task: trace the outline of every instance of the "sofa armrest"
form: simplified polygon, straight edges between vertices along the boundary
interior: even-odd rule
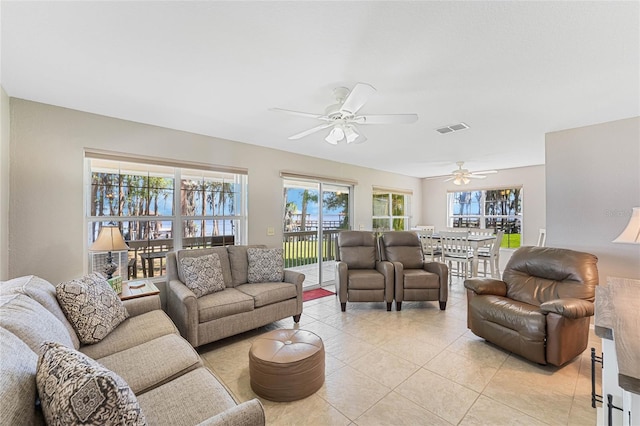
[[[186,285],[179,280],[169,280],[167,287],[167,312],[169,316],[175,324],[182,336],[194,347],[198,347],[198,305],[196,296]]]
[[[507,292],[506,284],[504,281],[488,278],[472,278],[464,280],[464,286],[468,289],[479,295],[484,294],[502,296],[506,296]]]
[[[575,319],[587,317],[594,315],[594,303],[585,300],[574,298],[563,298],[561,299],[556,299],[542,303],[539,308],[547,313],[555,313],[569,319]]]
[[[290,283],[296,285],[296,298],[297,302],[296,313],[295,315],[299,315],[302,313],[303,305],[303,283],[305,279],[305,274],[296,271],[285,269],[284,272],[284,282]]]
[[[261,426],[266,424],[264,409],[259,400],[254,398],[254,399],[244,402],[212,417],[199,424],[198,426]]]
[[[375,265],[377,271],[381,273],[384,277],[385,283],[385,301],[388,303],[392,303],[394,298],[394,266],[391,262],[387,261],[376,261]]]
[[[157,295],[149,296],[126,300],[123,301],[123,304],[127,311],[130,317],[134,317],[158,309],[162,309],[161,304],[161,300],[158,294]]]

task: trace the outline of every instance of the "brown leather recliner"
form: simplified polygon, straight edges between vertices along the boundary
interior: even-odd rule
[[[598,284],[597,257],[591,254],[566,249],[537,247],[522,247],[514,252],[506,267],[501,280],[486,278],[473,278],[465,280],[468,305],[468,327],[474,334],[525,358],[540,364],[550,364],[561,366],[584,351],[587,347],[590,318],[594,312],[595,288]]]
[[[338,234],[336,257],[336,288],[343,313],[346,309],[346,302],[387,302],[387,311],[390,311],[394,295],[393,286],[393,265],[388,262],[382,262],[379,258],[375,233],[364,231],[343,231]]]
[[[444,263],[438,262],[425,261],[421,243],[418,236],[415,232],[403,231],[384,232],[380,238],[381,259],[391,262],[394,266],[396,311],[401,311],[402,301],[439,301],[440,310],[445,310],[448,297],[448,268]]]

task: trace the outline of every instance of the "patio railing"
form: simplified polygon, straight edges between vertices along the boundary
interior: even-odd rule
[[[285,232],[283,235],[283,247],[285,262],[285,267],[294,267],[318,263],[318,233],[315,231],[298,231],[294,232]],[[322,247],[322,257],[323,261],[335,260],[335,253],[337,242],[337,236],[341,229],[323,230]]]

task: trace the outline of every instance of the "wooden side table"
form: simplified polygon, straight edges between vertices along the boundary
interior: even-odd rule
[[[119,296],[121,300],[125,300],[148,296],[155,295],[159,294],[160,292],[156,286],[152,282],[148,280],[132,280],[134,281],[123,282],[122,292]]]

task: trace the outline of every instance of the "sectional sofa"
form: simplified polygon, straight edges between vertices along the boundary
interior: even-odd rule
[[[161,308],[158,295],[123,302],[128,317],[96,343],[83,345],[56,297],[56,287],[42,278],[34,276],[26,276],[0,283],[0,425],[33,425],[44,424],[41,400],[43,394],[36,385],[36,375],[42,373],[43,356],[39,359],[41,353],[49,354],[48,345],[94,364],[111,376],[115,373],[120,377],[118,391],[131,391],[149,425],[264,425],[265,419],[263,407],[257,398],[240,404],[209,369],[204,366],[200,357],[189,343],[179,335],[177,328]],[[59,384],[53,376],[45,377],[44,390],[54,392]],[[139,421],[134,422],[124,421],[123,424],[145,424]],[[73,405],[75,414],[84,410]],[[38,375],[38,385],[42,384]],[[62,364],[53,366],[59,369]]]

